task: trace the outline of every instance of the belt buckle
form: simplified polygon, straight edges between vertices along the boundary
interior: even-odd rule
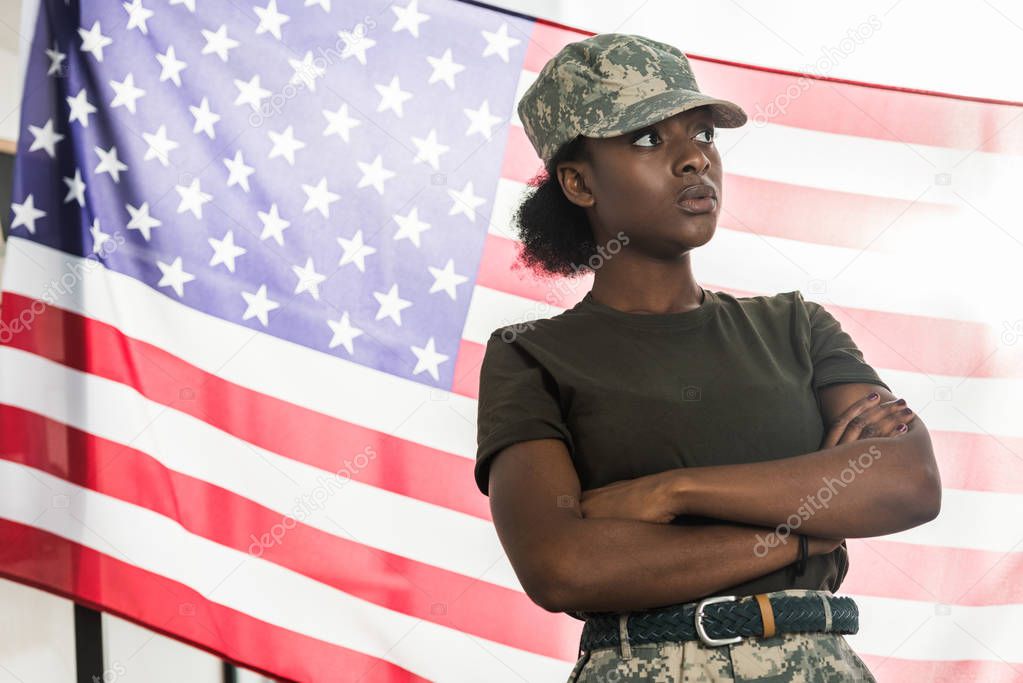
[[[705,606],[711,604],[725,602],[734,602],[738,597],[734,595],[725,595],[705,598],[698,603],[694,618],[696,631],[701,641],[707,645],[713,647],[730,644],[737,643],[742,640],[742,636],[736,636],[729,638],[711,638],[706,631],[702,622]]]

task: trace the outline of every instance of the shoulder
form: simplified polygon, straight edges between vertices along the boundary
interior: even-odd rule
[[[737,297],[725,292],[714,292],[725,306],[741,312],[749,316],[776,319],[780,318],[789,319],[794,315],[806,317],[810,309],[800,290],[793,290],[774,294]]]

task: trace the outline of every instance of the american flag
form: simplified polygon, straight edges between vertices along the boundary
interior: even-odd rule
[[[115,614],[278,678],[305,681],[563,681],[576,658],[581,622],[540,609],[525,596],[495,534],[486,501],[473,484],[478,376],[484,343],[497,326],[556,314],[581,299],[592,279],[545,281],[519,269],[510,215],[539,167],[513,106],[548,58],[584,33],[476,4],[442,0],[394,4],[321,0],[138,0],[116,3],[46,0],[41,5],[25,83],[0,331],[0,574]],[[827,306],[894,390],[925,418],[945,485],[942,516],[927,525],[880,539],[850,539],[851,569],[840,591],[858,599],[861,631],[849,640],[881,680],[1023,680],[1023,556],[1017,520],[1023,518],[1023,430],[1020,426],[1023,321],[1014,266],[1021,254],[1019,214],[1013,201],[1023,178],[1023,109],[1013,104],[888,89],[691,57],[702,90],[740,103],[752,117],[746,128],[717,131],[726,171],[727,203],[713,241],[693,256],[702,285],[739,296],[797,290]]]

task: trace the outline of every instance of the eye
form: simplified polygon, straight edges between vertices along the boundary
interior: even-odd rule
[[[701,130],[698,135],[707,134],[709,138],[705,141],[709,144],[714,142],[715,131],[711,128]]]
[[[659,138],[657,132],[652,129],[648,129],[635,134],[631,139],[633,144],[637,141],[641,139],[649,136],[653,136]],[[644,147],[649,147],[653,145],[638,145]]]

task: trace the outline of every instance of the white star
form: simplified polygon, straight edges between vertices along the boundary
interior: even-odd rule
[[[380,306],[376,315],[375,320],[379,320],[385,317],[390,317],[397,325],[401,326],[401,311],[411,306],[413,302],[402,299],[398,296],[398,286],[395,282],[387,294],[373,291],[373,295],[377,300]]]
[[[429,271],[433,276],[435,280],[428,293],[434,293],[442,290],[448,293],[452,301],[457,300],[456,291],[457,285],[464,283],[468,281],[468,277],[456,274],[454,270],[453,260],[449,258],[445,267],[441,269],[428,266]]]
[[[168,166],[169,162],[169,153],[181,145],[177,142],[166,137],[166,125],[161,125],[155,133],[142,133],[143,137],[147,144],[148,148],[144,156],[144,160],[158,159],[163,166]]]
[[[116,95],[110,104],[113,109],[119,106],[125,106],[133,115],[136,111],[136,100],[144,96],[146,91],[140,88],[135,87],[133,73],[129,72],[122,83],[114,80],[109,81],[110,86],[115,90]]]
[[[199,178],[194,178],[188,188],[180,185],[175,187],[181,199],[176,213],[181,213],[187,210],[191,212],[198,219],[202,219],[202,205],[212,200],[212,196],[201,191]]]
[[[431,129],[426,139],[412,137],[412,140],[418,151],[412,163],[418,163],[421,161],[425,161],[431,165],[435,170],[439,170],[440,156],[450,150],[449,146],[443,145],[438,142],[436,129]]]
[[[324,176],[316,186],[312,186],[304,184],[300,185],[307,196],[307,201],[303,209],[304,213],[316,209],[326,218],[329,218],[329,205],[339,199],[340,195],[330,191],[327,186],[327,182]]]
[[[89,31],[79,28],[78,33],[82,41],[81,51],[92,53],[99,63],[103,61],[103,49],[113,43],[112,39],[102,34],[100,22],[97,19]]]
[[[487,45],[482,54],[483,58],[492,54],[498,54],[505,63],[509,63],[509,49],[521,42],[519,39],[512,38],[508,36],[508,24],[504,22],[497,32],[480,31],[487,42]]]
[[[396,172],[390,171],[382,167],[382,157],[378,154],[375,158],[372,163],[356,162],[363,174],[357,186],[359,188],[370,186],[377,190],[379,194],[384,195],[384,190],[383,183],[387,180],[395,176]]]
[[[345,265],[349,263],[354,263],[361,272],[365,272],[365,257],[371,255],[377,251],[375,248],[364,244],[361,230],[359,230],[351,240],[343,238],[336,238],[343,250],[343,253],[339,261],[338,265]]]
[[[55,144],[66,137],[54,131],[52,119],[48,119],[42,128],[31,125],[28,126],[29,132],[33,135],[34,139],[30,146],[29,151],[35,151],[41,149],[45,150],[49,157],[55,158]]]
[[[129,15],[129,19],[126,29],[130,30],[137,27],[144,34],[148,34],[148,28],[145,22],[153,16],[154,12],[145,8],[141,4],[141,0],[134,0],[131,2],[122,2],[122,6]]]
[[[269,0],[269,5],[265,8],[254,7],[253,10],[259,17],[259,24],[254,32],[258,35],[269,31],[277,40],[282,40],[281,29],[282,25],[290,20],[289,15],[278,12],[276,0]]]
[[[181,257],[177,257],[171,264],[165,264],[161,261],[157,261],[157,265],[163,274],[157,285],[158,287],[171,286],[179,298],[183,296],[184,284],[195,279],[195,275],[185,272],[183,269]]]
[[[295,289],[294,294],[298,294],[305,291],[309,292],[315,300],[319,300],[319,284],[327,279],[325,275],[320,274],[315,271],[312,257],[308,257],[305,267],[293,266],[291,267],[298,278],[298,282]]]
[[[430,337],[425,347],[421,347],[409,346],[410,350],[417,356],[417,362],[412,375],[416,375],[424,371],[428,371],[435,381],[439,379],[438,365],[448,360],[449,356],[437,352],[435,348],[435,341],[433,337]]]
[[[14,218],[11,224],[11,230],[20,226],[25,226],[28,231],[33,234],[35,233],[35,221],[46,216],[46,212],[35,208],[34,203],[33,195],[30,193],[22,204],[12,203],[12,209],[14,213]]]
[[[345,142],[349,142],[349,131],[362,123],[357,119],[349,117],[347,105],[345,102],[335,113],[325,109],[322,112],[329,122],[323,133],[324,137],[335,133],[341,137]]]
[[[403,117],[403,112],[402,108],[404,102],[412,98],[412,93],[400,89],[399,77],[396,74],[388,85],[374,84],[375,88],[381,96],[376,112],[392,109],[398,117]]]
[[[247,320],[253,317],[257,317],[264,327],[268,325],[268,313],[273,310],[279,308],[280,304],[267,298],[267,287],[263,283],[255,294],[246,292],[240,293],[247,303],[247,307],[243,315],[243,320]]]
[[[99,147],[94,147],[96,154],[100,157],[100,161],[94,170],[94,173],[107,173],[113,178],[115,183],[119,183],[119,173],[128,169],[126,165],[118,159],[116,146],[112,145],[109,150],[103,150]]]
[[[354,55],[362,65],[366,65],[366,50],[374,46],[377,43],[361,31],[352,32],[341,30],[337,33],[345,44],[341,57],[345,59]]]
[[[242,156],[242,152],[238,149],[233,159],[223,159],[224,164],[226,165],[229,171],[229,177],[227,181],[228,188],[236,184],[240,184],[246,193],[250,190],[249,186],[248,177],[254,173],[254,168],[245,164]]]
[[[452,198],[453,202],[448,215],[456,215],[461,213],[467,216],[470,220],[474,222],[476,217],[476,213],[475,209],[487,200],[474,194],[472,181],[468,181],[461,192],[449,189],[448,194]]]
[[[160,226],[163,222],[150,216],[148,202],[143,202],[141,206],[137,208],[129,204],[124,205],[129,213],[131,218],[126,227],[133,230],[139,230],[147,242],[151,239],[151,228]]]
[[[406,238],[413,242],[417,248],[421,246],[420,239],[420,234],[431,227],[428,223],[419,220],[418,215],[418,208],[413,208],[407,216],[393,215],[394,220],[398,223],[399,229],[394,237],[395,241]]]
[[[170,6],[180,5],[184,5],[191,13],[195,13],[196,8],[195,4],[195,0],[170,0]]]
[[[99,218],[94,218],[92,225],[90,229],[90,233],[93,239],[93,253],[99,253],[102,249],[104,244],[112,239],[110,235],[101,231]]]
[[[202,54],[216,53],[224,62],[228,62],[228,51],[237,47],[239,42],[227,36],[227,30],[226,25],[222,24],[216,32],[209,31],[203,28],[201,32],[206,40],[206,44],[202,50]]]
[[[490,113],[488,100],[484,100],[482,104],[478,110],[474,110],[464,107],[463,112],[470,118],[470,124],[464,135],[469,136],[475,133],[479,133],[488,140],[491,138],[493,126],[502,120],[500,117],[494,116]]]
[[[315,5],[319,5],[325,12],[330,13],[331,9],[331,0],[305,0],[304,7],[309,7]]]
[[[307,145],[293,137],[293,126],[289,125],[283,132],[279,133],[272,131],[267,131],[273,145],[267,159],[272,159],[278,156],[283,156],[292,167],[295,161],[294,153],[298,150],[303,148]]]
[[[332,338],[329,343],[329,348],[333,348],[343,344],[350,355],[354,353],[353,342],[354,339],[364,334],[362,330],[354,327],[350,324],[348,312],[346,310],[338,321],[327,321],[328,326],[330,327],[333,333]]]
[[[47,56],[51,61],[47,74],[48,76],[59,75],[62,69],[62,64],[66,57],[66,54],[59,51],[57,44],[54,44],[53,49],[46,49],[45,52]]]
[[[73,97],[67,96],[66,100],[70,108],[69,123],[76,121],[80,121],[83,127],[88,127],[88,116],[98,109],[87,100],[85,88],[81,88],[77,95]]]
[[[165,54],[156,53],[156,58],[161,65],[161,73],[159,78],[160,82],[170,79],[176,86],[181,87],[180,72],[187,67],[186,62],[176,59],[175,49],[173,45],[169,45]]]
[[[257,212],[259,218],[263,224],[263,230],[260,236],[260,240],[264,240],[272,236],[279,245],[283,246],[283,231],[290,226],[290,222],[284,219],[279,215],[276,203],[273,203],[269,212]]]
[[[415,37],[419,38],[419,25],[430,19],[429,15],[418,12],[418,0],[412,0],[405,8],[395,7],[390,7],[398,18],[392,28],[392,32],[396,32],[406,28]]]
[[[206,133],[210,139],[215,139],[215,132],[212,126],[219,121],[221,116],[210,111],[207,97],[204,96],[199,107],[188,106],[195,119],[195,123],[193,129],[193,133],[197,133],[201,131]]]
[[[214,238],[208,238],[208,242],[214,248],[214,253],[209,263],[210,267],[220,264],[224,264],[230,272],[235,273],[235,258],[245,254],[247,250],[234,244],[233,231],[229,230],[221,241]]]
[[[319,65],[315,63],[313,53],[308,50],[302,60],[289,59],[289,63],[295,72],[289,82],[294,83],[303,83],[311,91],[315,91],[315,82],[317,78],[322,77],[325,73],[325,67]]]
[[[82,181],[80,170],[76,167],[74,177],[64,177],[63,181],[68,188],[68,192],[63,201],[65,203],[75,200],[79,205],[84,207],[84,191],[87,185]]]
[[[253,111],[259,111],[261,100],[265,99],[271,95],[271,91],[260,87],[260,77],[257,73],[248,83],[238,79],[234,79],[234,83],[240,92],[234,101],[235,105],[248,103]]]
[[[454,77],[466,68],[464,65],[454,62],[452,56],[452,50],[447,48],[441,58],[429,57],[425,57],[433,69],[433,71],[428,81],[429,85],[439,81],[444,81],[452,91],[455,89]]]

